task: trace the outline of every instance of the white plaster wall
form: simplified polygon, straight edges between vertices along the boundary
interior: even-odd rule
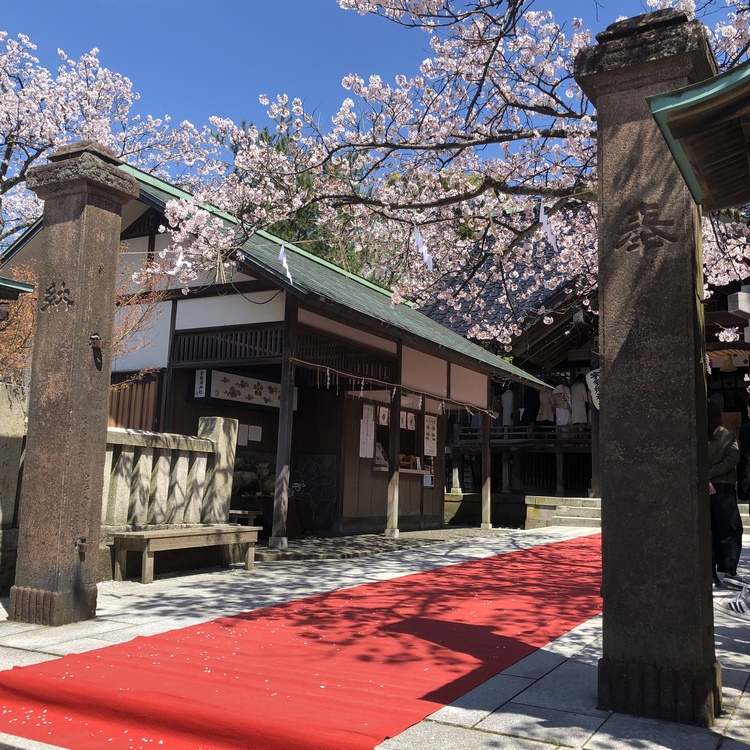
[[[300,309],[298,315],[298,321],[303,324],[345,339],[359,343],[369,347],[393,354],[397,354],[397,346],[395,342],[367,333],[348,325],[314,313],[307,310]]]
[[[135,347],[133,351],[114,361],[112,367],[113,372],[133,372],[149,368],[163,368],[167,366],[171,309],[171,302],[164,302],[157,305],[144,330],[136,332],[125,344],[126,348]],[[118,317],[122,317],[122,311],[117,310],[115,320],[115,326],[117,326]]]
[[[196,299],[178,300],[176,319],[176,329],[181,330],[253,324],[284,321],[284,293],[277,290],[242,295],[238,294]]]
[[[433,395],[446,397],[448,393],[448,365],[446,361],[407,347],[402,347],[402,372],[401,381],[405,387],[412,388],[420,392],[425,392]]]
[[[457,401],[471,404],[479,408],[490,408],[487,402],[488,376],[454,364],[451,368],[450,375],[450,398]]]

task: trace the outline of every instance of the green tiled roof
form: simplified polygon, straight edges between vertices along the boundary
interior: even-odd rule
[[[495,374],[532,385],[548,387],[531,375],[469,341],[429,318],[405,303],[393,305],[390,292],[275,237],[264,232],[256,232],[244,244],[243,249],[249,265],[265,275],[273,278],[288,289],[333,302],[441,350],[446,359],[466,358],[483,365],[482,370],[494,370]],[[281,243],[285,246],[286,257],[292,279],[290,283],[279,257]]]
[[[20,294],[33,292],[34,286],[31,284],[1,277],[0,278],[0,299],[17,299]]]

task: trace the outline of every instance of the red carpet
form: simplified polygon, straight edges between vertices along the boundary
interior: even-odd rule
[[[0,672],[0,731],[77,750],[160,748],[283,750],[365,750],[398,733],[600,611],[600,535],[593,535],[317,596],[85,653],[33,666]]]

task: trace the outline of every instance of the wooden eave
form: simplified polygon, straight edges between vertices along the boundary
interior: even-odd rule
[[[697,84],[648,98],[653,114],[696,203],[710,212],[743,205],[750,201],[750,63],[746,63],[729,71]]]
[[[21,294],[30,293],[34,291],[34,285],[0,277],[0,300],[10,301],[18,299]]]

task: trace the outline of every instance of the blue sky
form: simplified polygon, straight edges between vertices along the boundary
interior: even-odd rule
[[[336,0],[16,0],[3,0],[0,27],[14,37],[23,32],[37,45],[40,61],[49,68],[58,66],[57,48],[61,48],[72,58],[99,47],[102,64],[130,78],[142,98],[137,110],[157,116],[168,114],[176,121],[187,119],[201,126],[211,114],[265,124],[265,108],[258,103],[258,94],[299,96],[309,108],[317,107],[326,125],[346,94],[339,84],[344,75],[354,72],[366,77],[374,73],[391,82],[397,73],[412,75],[429,52],[426,33],[405,29],[383,20],[340,10]],[[636,15],[644,11],[645,0],[599,0],[598,19],[595,0],[535,0],[537,10],[553,6],[559,18],[581,15],[593,30],[600,30],[621,14]]]

